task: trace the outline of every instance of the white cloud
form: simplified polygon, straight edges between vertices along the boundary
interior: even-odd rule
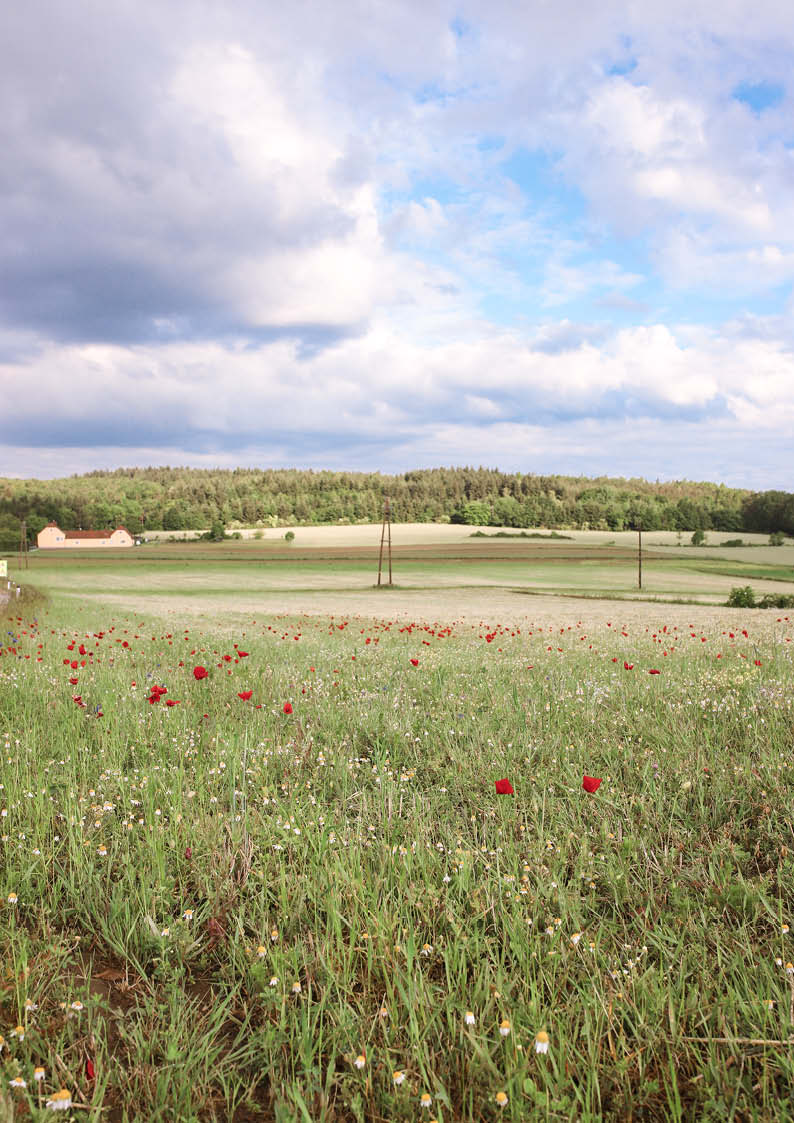
[[[518,456],[522,441],[573,457],[570,434],[619,433],[623,422],[713,426],[714,433],[784,432],[792,423],[794,368],[777,290],[794,280],[790,89],[779,106],[757,115],[731,97],[740,82],[787,81],[793,30],[785,6],[762,0],[750,11],[739,1],[634,5],[622,0],[517,6],[504,0],[363,5],[281,5],[262,19],[261,5],[139,4],[130,14],[90,5],[82,35],[66,2],[37,0],[9,14],[13,50],[1,75],[3,167],[0,171],[0,372],[9,405],[4,432],[16,448],[48,431],[54,446],[83,430],[100,443],[103,420],[137,456],[180,448],[195,460],[238,447],[281,449],[278,427],[311,437],[330,456],[338,439],[354,458],[367,441],[371,460],[436,446],[468,459],[476,446]],[[762,332],[742,332],[698,304],[769,300]],[[519,148],[546,153],[520,183],[501,166]],[[663,312],[683,292],[692,297],[685,326]],[[304,463],[307,451],[298,435],[283,447],[287,462]],[[643,445],[625,438],[643,472]]]

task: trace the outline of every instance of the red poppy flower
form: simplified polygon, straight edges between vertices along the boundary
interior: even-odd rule
[[[68,682],[72,685],[76,685],[78,682],[78,678],[76,677],[71,677]]]
[[[507,778],[504,778],[495,782],[495,786],[497,794],[514,794],[514,790],[510,782]]]
[[[589,793],[594,793],[602,783],[602,779],[585,775],[583,777],[582,786],[585,791]]]
[[[634,665],[624,661],[624,669],[628,671],[633,669]]]
[[[208,677],[208,672],[206,668],[202,666],[195,666],[193,672],[194,678],[197,680],[201,680]]]
[[[88,1058],[85,1063],[85,1068],[86,1078],[89,1080],[94,1080],[95,1076],[95,1069],[92,1060]]]
[[[419,662],[417,658],[411,658],[410,661],[411,665],[415,667],[418,666]]]
[[[250,700],[252,696],[253,691],[251,690],[238,693],[238,698],[245,701]]]
[[[240,650],[238,650],[238,655],[241,659],[242,658],[248,657],[248,652]]]
[[[648,673],[652,675],[657,675],[661,673],[659,669],[650,669]]]
[[[283,707],[283,712],[286,714],[293,714],[293,709],[291,702],[286,702]]]
[[[167,707],[172,707],[180,704],[180,700],[167,699],[165,703]]]

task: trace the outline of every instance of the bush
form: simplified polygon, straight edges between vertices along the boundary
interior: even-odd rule
[[[749,585],[745,587],[733,587],[730,592],[726,605],[730,607],[751,608],[756,607],[756,602],[753,590]]]
[[[226,537],[226,529],[224,525],[219,519],[212,523],[210,530],[201,535],[201,540],[208,541],[223,541]]]
[[[744,546],[744,541],[740,538],[735,539],[727,540],[721,544],[725,547],[739,547]]]
[[[783,609],[794,608],[794,595],[784,594],[765,594],[756,606],[762,608],[770,608]]]
[[[785,540],[785,536],[783,532],[777,531],[770,534],[768,542],[769,546],[782,546]]]
[[[705,532],[701,529],[696,529],[691,536],[691,544],[694,546],[702,546],[705,542]]]
[[[295,538],[295,534],[291,529],[285,533],[285,541],[290,544]]]

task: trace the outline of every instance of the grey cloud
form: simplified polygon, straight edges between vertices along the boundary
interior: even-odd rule
[[[603,341],[609,332],[606,324],[580,324],[563,321],[557,324],[544,325],[532,340],[531,344],[532,350],[551,355],[556,355],[575,350],[587,343],[593,344]]]
[[[0,87],[0,143],[3,152],[0,185],[0,324],[31,329],[48,339],[122,342],[246,333],[263,338],[238,295],[222,282],[227,272],[250,263],[256,266],[285,250],[301,252],[346,238],[354,227],[349,213],[310,191],[296,213],[286,214],[270,184],[242,170],[221,134],[174,101],[170,83],[192,33],[200,37],[213,29],[182,27],[182,16],[201,14],[200,4],[138,5],[128,18],[120,8],[89,3],[76,10],[58,0],[44,5],[35,3],[8,11],[6,33],[15,48],[5,52]],[[367,150],[352,139],[334,174],[339,184],[353,191],[367,173]],[[316,348],[322,340],[321,326],[308,324],[307,347]],[[304,325],[289,325],[289,335],[304,339]],[[354,326],[340,322],[335,329],[343,334]]]

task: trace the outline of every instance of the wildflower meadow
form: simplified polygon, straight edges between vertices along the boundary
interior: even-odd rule
[[[511,621],[471,618],[434,620],[408,617],[388,598],[379,617],[315,612],[200,621],[67,598],[6,606],[0,652],[0,1119],[191,1121],[722,1120],[790,1119],[794,1048],[794,887],[792,642],[794,617],[715,608],[707,618],[683,606],[649,605],[629,623],[619,602],[612,615],[532,621],[533,603]]]

